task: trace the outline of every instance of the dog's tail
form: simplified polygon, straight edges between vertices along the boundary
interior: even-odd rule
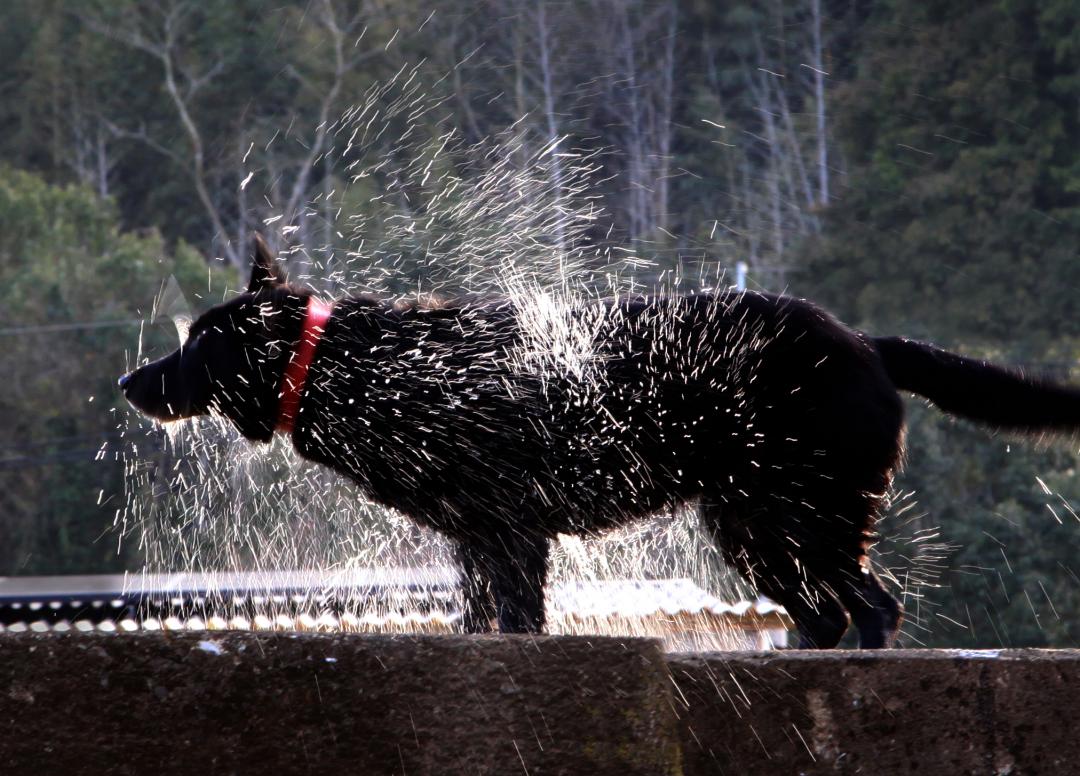
[[[1025,433],[1080,433],[1080,389],[1025,375],[1019,371],[960,356],[930,345],[897,337],[872,338],[889,376],[896,387],[925,397],[945,412],[1009,431]]]

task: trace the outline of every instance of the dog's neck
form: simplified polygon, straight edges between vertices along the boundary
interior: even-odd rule
[[[291,434],[294,428],[307,375],[317,346],[332,312],[332,306],[312,296],[308,300],[300,335],[291,353],[282,378],[277,416],[275,429],[286,434]]]

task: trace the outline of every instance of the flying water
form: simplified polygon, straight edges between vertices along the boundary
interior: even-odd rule
[[[596,386],[594,345],[610,321],[600,298],[635,290],[639,274],[652,269],[650,261],[609,243],[610,224],[596,190],[604,170],[597,151],[574,148],[568,137],[537,142],[518,122],[494,137],[468,143],[439,109],[446,96],[433,86],[440,80],[419,65],[404,66],[326,127],[334,142],[319,163],[327,184],[296,207],[284,203],[264,221],[294,282],[306,283],[329,297],[364,292],[386,300],[417,300],[436,305],[440,297],[502,297],[512,302],[523,337],[514,358],[519,369],[546,379],[570,378],[585,401]],[[367,500],[356,487],[330,471],[300,459],[284,437],[259,447],[246,442],[224,419],[208,418],[173,423],[164,431],[131,413],[125,421],[126,503],[116,516],[121,540],[138,543],[147,573],[196,573],[212,583],[240,570],[269,588],[307,586],[336,596],[334,619],[322,619],[316,602],[303,614],[318,627],[366,628],[393,618],[399,629],[453,629],[455,604],[444,595],[454,567],[453,550],[441,536]],[[561,536],[551,558],[548,628],[551,632],[660,636],[675,648],[710,650],[745,646],[753,619],[720,607],[756,596],[721,560],[690,507],[679,507],[627,527],[587,537]],[[931,531],[904,532],[905,499],[892,506],[900,524],[882,559],[907,599],[915,639],[922,620],[918,605],[941,567],[943,548]],[[601,599],[627,580],[690,580],[663,589],[654,612],[604,610],[583,616],[583,598]],[[174,280],[164,286],[150,318],[171,317],[183,343],[192,315]],[[372,584],[347,584],[386,567],[401,570],[402,593],[372,595]],[[697,287],[723,285],[722,261],[703,264]],[[243,186],[258,188],[266,170],[251,169]],[[230,611],[223,581],[217,608]],[[641,587],[626,600],[647,598]],[[271,610],[268,627],[282,627]],[[146,576],[134,576],[131,586],[145,584]]]

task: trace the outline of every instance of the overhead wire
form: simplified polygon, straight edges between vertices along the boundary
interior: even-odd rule
[[[58,332],[87,329],[97,329],[140,325],[146,322],[142,319],[124,319],[120,320],[71,322],[67,323],[25,325],[0,328],[0,336],[12,336],[16,335]]]

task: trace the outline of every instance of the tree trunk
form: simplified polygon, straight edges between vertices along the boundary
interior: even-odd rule
[[[553,79],[552,46],[547,21],[546,2],[541,1],[537,9],[537,35],[541,73],[541,80],[548,142],[552,147],[559,142],[558,122],[555,112],[555,101]],[[558,214],[555,226],[556,247],[561,257],[566,251],[564,227],[564,220],[561,214],[563,207],[563,176],[562,159],[557,149],[550,152],[552,183],[554,198],[553,207]]]
[[[818,162],[818,187],[819,205],[826,206],[829,200],[829,176],[826,129],[826,116],[823,51],[822,40],[822,25],[820,0],[811,0],[813,49],[814,89],[815,98]]]

